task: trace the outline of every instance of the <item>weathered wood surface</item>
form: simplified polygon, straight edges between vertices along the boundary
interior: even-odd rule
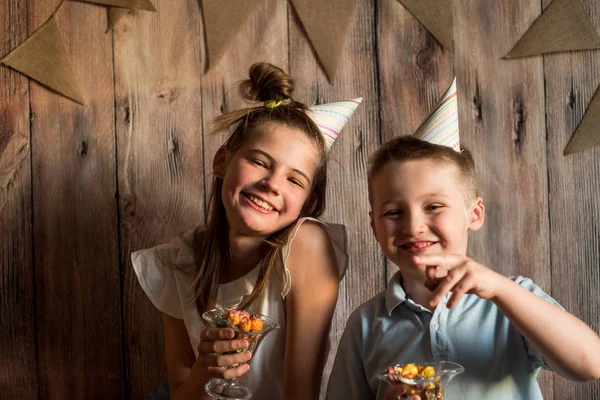
[[[489,2],[472,0],[454,2],[454,37],[462,145],[467,146],[473,153],[477,169],[480,192],[486,206],[485,224],[480,231],[470,234],[470,255],[485,265],[506,275],[522,275],[530,278],[549,293],[551,293],[548,210],[548,196],[544,99],[544,79],[542,58],[538,57],[514,60],[500,60],[540,14],[540,3],[535,0],[504,0]],[[543,373],[540,379],[546,398],[552,394],[552,379]]]
[[[209,135],[213,118],[244,105],[236,90],[252,62],[269,61],[289,71],[297,79],[296,99],[311,104],[361,97],[365,98],[332,150],[329,165],[328,209],[324,219],[347,224],[351,242],[351,264],[342,285],[331,334],[334,351],[350,311],[383,289],[395,267],[385,261],[369,229],[366,178],[366,159],[384,140],[413,132],[457,75],[462,142],[474,152],[487,213],[485,228],[471,236],[471,256],[506,275],[527,275],[598,332],[600,328],[599,264],[598,149],[566,157],[561,154],[600,82],[598,52],[591,51],[514,60],[500,60],[551,1],[513,0],[454,2],[454,52],[442,48],[397,0],[360,1],[334,86],[328,83],[290,3],[268,0],[254,14],[219,63],[202,76],[206,63],[200,0],[152,0],[158,12],[135,11],[124,17],[112,33],[106,33],[106,7],[67,1],[57,15],[80,84],[91,101],[86,109],[1,66],[0,70],[0,166],[4,166],[9,149],[28,147],[31,128],[31,152],[15,175],[0,207],[0,324],[1,353],[0,397],[17,398],[144,398],[165,375],[161,317],[140,288],[130,263],[130,252],[157,244],[202,223],[212,179],[211,160],[226,134]],[[54,12],[60,0],[29,1],[27,7],[13,0],[0,2],[0,48],[4,56]],[[578,384],[544,372],[540,380],[546,398],[598,399],[599,383]],[[583,0],[596,26],[600,28],[600,2]]]
[[[31,168],[29,146],[30,137],[29,90],[28,79],[15,71],[0,67],[0,360],[0,393],[8,398],[31,400],[38,398],[35,318],[35,295],[33,267],[31,189]],[[0,52],[3,56],[11,51],[28,36],[26,4],[3,1],[0,5]]]
[[[111,37],[105,35],[106,13],[102,7],[76,2],[63,2],[56,15],[81,88],[89,96],[88,106],[84,107],[51,92],[35,83],[31,83],[30,99],[32,114],[31,128],[33,233],[36,304],[36,325],[40,398],[52,399],[98,398],[100,392],[105,399],[123,397],[123,377],[120,285],[117,224],[113,78]],[[59,0],[31,1],[28,6],[29,33],[45,22],[58,6]]]
[[[600,209],[598,198],[600,191],[600,148],[563,156],[563,150],[581,121],[600,83],[600,51],[584,51],[544,56],[544,72],[546,84],[547,145],[549,193],[551,281],[553,297],[567,310],[580,318],[596,331],[600,332]],[[554,399],[600,399],[600,381],[585,384],[569,381],[554,374]],[[600,32],[600,3],[596,0],[582,0],[584,5],[597,31]],[[544,0],[544,8],[551,2]]]
[[[164,359],[162,326],[160,314],[142,290],[134,273],[130,259],[131,252],[166,242],[171,238],[201,222],[204,211],[203,178],[203,147],[200,86],[201,48],[202,27],[199,23],[199,6],[197,0],[178,1],[153,1],[158,13],[135,11],[123,18],[114,32],[115,92],[118,172],[119,220],[121,243],[120,261],[122,266],[124,363],[127,385],[125,394],[127,398],[141,398],[157,386],[166,373]]]

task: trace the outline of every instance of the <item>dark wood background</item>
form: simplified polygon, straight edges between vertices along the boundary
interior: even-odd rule
[[[444,50],[396,0],[360,0],[335,84],[328,84],[290,4],[283,0],[265,0],[219,63],[205,76],[206,61],[200,0],[152,0],[159,13],[133,12],[106,34],[106,7],[66,1],[56,14],[79,81],[89,99],[88,108],[77,105],[6,67],[0,67],[0,399],[143,399],[165,374],[160,316],[139,287],[130,265],[130,252],[163,242],[203,221],[212,156],[225,136],[207,136],[213,117],[242,105],[235,86],[253,62],[264,60],[282,66],[297,78],[296,99],[311,104],[363,96],[364,101],[331,152],[328,220],[347,224],[352,238],[351,266],[343,282],[331,336],[337,344],[349,312],[384,288],[395,267],[386,263],[369,230],[365,172],[367,158],[383,140],[413,132],[457,75],[462,143],[474,151],[487,212],[485,227],[471,237],[471,256],[502,273],[527,275],[598,333],[600,326],[600,214],[599,201],[600,151],[596,149],[565,157],[561,154],[600,82],[600,51],[573,52],[509,61],[501,60],[551,0],[458,0],[454,2],[454,52]],[[48,19],[62,0],[0,0],[0,56],[6,55]],[[580,384],[544,372],[540,378],[546,399],[600,399],[600,382]],[[596,27],[600,31],[600,0],[582,0]]]

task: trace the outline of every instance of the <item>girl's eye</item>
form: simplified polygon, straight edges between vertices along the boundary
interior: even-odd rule
[[[262,167],[266,167],[266,165],[263,161],[259,160],[253,160],[252,162],[256,165]]]
[[[290,178],[289,181],[294,185],[299,187],[303,187],[301,182],[296,179],[292,178]]]

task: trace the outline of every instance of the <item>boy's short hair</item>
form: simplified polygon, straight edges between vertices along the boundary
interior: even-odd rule
[[[471,152],[465,148],[461,148],[460,153],[450,147],[431,143],[410,135],[397,137],[385,143],[369,158],[368,169],[368,181],[369,201],[373,209],[373,203],[372,182],[375,176],[385,167],[394,162],[402,162],[420,160],[430,160],[445,166],[455,167],[458,175],[458,181],[463,191],[466,201],[474,200],[477,196],[477,187],[474,161]]]

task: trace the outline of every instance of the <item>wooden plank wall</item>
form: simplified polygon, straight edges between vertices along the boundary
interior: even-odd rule
[[[8,68],[0,67],[0,361],[0,399],[144,398],[165,374],[160,316],[140,289],[131,267],[130,252],[162,242],[202,222],[211,181],[211,158],[225,135],[208,136],[214,116],[243,106],[235,86],[253,62],[264,60],[282,66],[297,79],[296,99],[311,104],[363,96],[363,103],[332,150],[326,220],[346,223],[351,235],[351,265],[343,282],[331,336],[334,351],[350,311],[383,289],[395,267],[385,261],[370,232],[366,191],[366,160],[382,141],[414,131],[456,75],[458,80],[462,143],[474,151],[487,212],[485,228],[471,237],[471,256],[507,275],[527,275],[598,332],[600,328],[600,211],[597,204],[600,149],[565,157],[561,154],[600,82],[600,51],[573,52],[510,61],[501,59],[551,0],[454,1],[454,50],[443,49],[397,0],[359,0],[335,85],[329,85],[291,5],[283,0],[261,0],[264,4],[243,28],[221,61],[205,76],[206,58],[200,0],[152,0],[159,13],[135,11],[123,19],[114,31],[106,33],[106,7],[66,1],[56,14],[79,80],[90,101],[86,108],[60,97]],[[12,50],[55,12],[61,0],[1,0],[0,5],[0,57]],[[546,372],[539,377],[546,399],[600,399],[600,383],[576,384]],[[600,0],[582,0],[596,27],[600,32]]]

